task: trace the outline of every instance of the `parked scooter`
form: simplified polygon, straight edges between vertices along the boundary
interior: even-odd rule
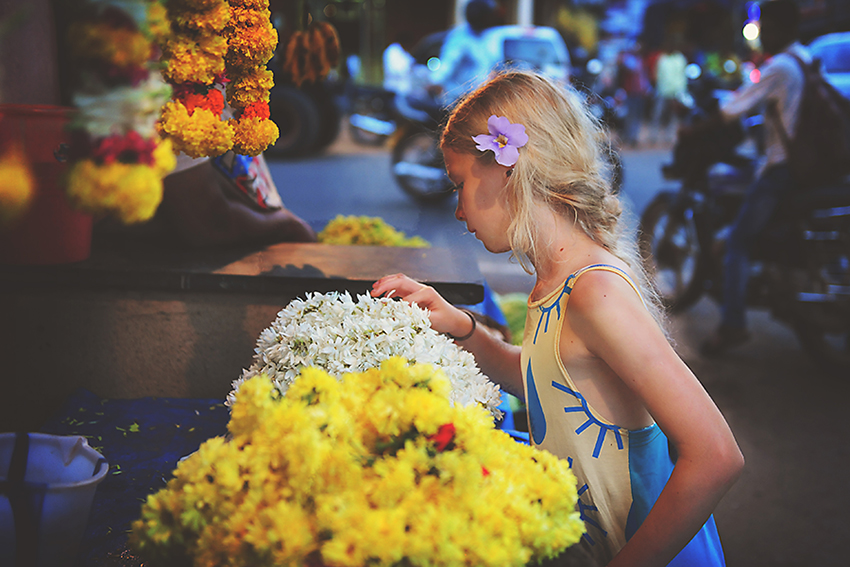
[[[850,369],[850,180],[838,184],[798,193],[784,203],[752,252],[752,272],[749,281],[748,304],[751,308],[767,308],[774,317],[791,326],[803,347],[817,362],[830,369],[845,373]],[[674,151],[674,163],[664,167],[665,178],[681,180],[678,191],[661,191],[646,208],[640,221],[639,244],[645,265],[667,307],[674,312],[684,311],[706,293],[719,302],[721,297],[725,240],[755,173],[754,159],[739,152],[744,132],[733,125],[704,131],[700,136],[680,136]],[[692,110],[692,118],[699,119],[713,103],[704,97]]]

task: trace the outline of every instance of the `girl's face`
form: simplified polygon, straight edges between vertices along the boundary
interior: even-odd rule
[[[483,166],[473,155],[455,152],[447,148],[444,152],[444,159],[449,177],[456,186],[458,201],[455,215],[457,219],[466,222],[468,231],[475,235],[490,252],[498,253],[510,251],[510,246],[507,232],[511,220],[507,204],[507,187],[510,169],[495,163]]]

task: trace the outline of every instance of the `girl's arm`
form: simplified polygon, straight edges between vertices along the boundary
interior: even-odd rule
[[[654,320],[626,281],[601,272],[584,274],[571,294],[567,314],[573,331],[592,354],[602,359],[640,399],[676,449],[678,456],[672,475],[643,524],[609,565],[614,566],[666,566],[692,538],[707,520],[720,500],[739,476],[744,463],[743,456],[723,416],[695,376],[675,352]]]
[[[435,331],[463,338],[472,329],[472,323],[468,315],[448,302],[433,289],[402,274],[395,274],[382,278],[373,284],[372,297],[384,296],[397,297],[429,310],[431,325]],[[520,348],[510,344],[478,328],[472,336],[457,343],[473,354],[481,371],[508,392],[520,398],[524,398],[520,362]]]

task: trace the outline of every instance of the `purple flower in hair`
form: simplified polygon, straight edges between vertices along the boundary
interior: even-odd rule
[[[517,162],[519,155],[518,148],[523,147],[529,139],[522,124],[513,124],[505,117],[499,117],[492,115],[488,120],[488,126],[489,134],[484,134],[472,137],[477,149],[481,151],[493,150],[496,162],[504,166],[511,167]]]

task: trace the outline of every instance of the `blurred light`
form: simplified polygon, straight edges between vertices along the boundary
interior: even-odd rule
[[[427,62],[427,66],[430,71],[435,71],[439,69],[441,65],[441,60],[437,57],[430,57]]]
[[[758,3],[754,2],[747,2],[747,15],[749,20],[756,21],[760,19],[760,7]]]
[[[598,59],[593,59],[589,60],[586,67],[588,72],[594,75],[601,73],[603,69],[603,63]]]
[[[735,61],[731,59],[728,59],[724,62],[723,67],[724,71],[729,74],[734,73],[737,69],[737,65]]]
[[[335,4],[328,4],[324,7],[323,11],[324,15],[329,18],[333,18],[336,14],[337,13],[337,9]]]
[[[758,38],[760,30],[759,24],[753,21],[748,21],[744,26],[742,31],[744,38],[750,41],[753,41]]]
[[[701,69],[699,65],[695,63],[691,63],[686,66],[685,73],[686,77],[691,80],[694,80],[700,77],[701,73]]]
[[[758,83],[760,80],[760,73],[759,69],[753,69],[749,74],[749,78],[752,83]]]

